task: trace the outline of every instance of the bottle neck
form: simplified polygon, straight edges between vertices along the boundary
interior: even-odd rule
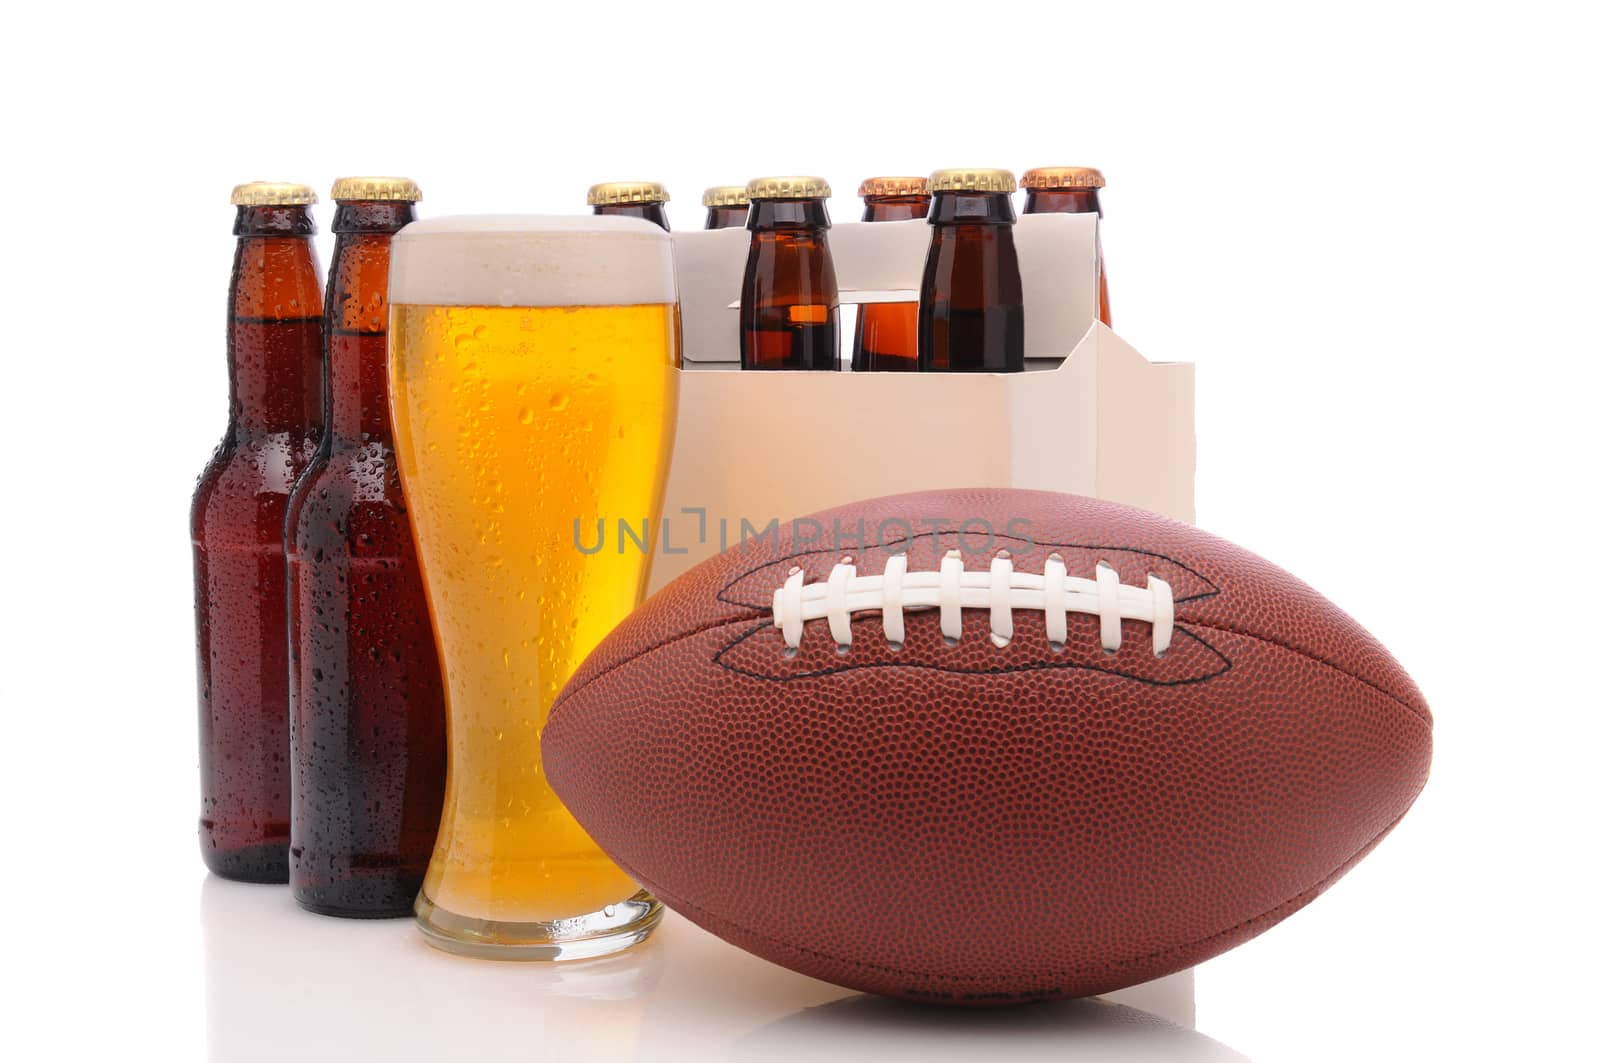
[[[707,213],[705,229],[710,230],[740,227],[745,227],[748,213],[748,206],[730,205],[728,206],[715,206],[707,208]]]
[[[391,443],[387,378],[388,276],[391,244],[394,233],[416,218],[411,202],[351,201],[338,204],[333,227],[337,237],[327,290],[328,344],[326,399],[330,447],[347,448],[373,442]]]
[[[1024,213],[1093,213],[1100,216],[1099,190],[1095,188],[1064,188],[1060,189],[1030,189],[1026,192]]]
[[[309,440],[320,435],[323,420],[322,393],[323,300],[314,245],[315,226],[307,206],[240,206],[232,230],[238,238],[229,293],[230,311],[227,341],[230,379],[230,426],[235,435],[246,437],[283,433]]]
[[[663,229],[670,231],[664,208],[664,203],[660,201],[651,202],[595,205],[593,209],[594,215],[603,215],[633,217],[640,218],[657,225]]]
[[[792,230],[807,230],[822,231],[832,227],[824,200],[815,199],[784,199],[754,200],[750,206],[745,228],[753,232]]]
[[[864,205],[863,222],[913,220],[925,218],[930,211],[931,197],[927,195],[906,194],[902,195],[863,196]]]
[[[1009,226],[1014,224],[1016,219],[1011,196],[1005,193],[979,192],[941,192],[935,194],[928,216],[929,223],[935,225],[972,225]]]

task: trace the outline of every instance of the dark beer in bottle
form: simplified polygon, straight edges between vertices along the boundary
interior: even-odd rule
[[[852,367],[854,371],[915,371],[917,367],[917,305],[914,301],[893,303],[863,304],[858,307]],[[927,217],[930,201],[926,179],[921,177],[871,177],[862,182],[858,192],[864,202],[863,222],[915,220]]]
[[[194,550],[202,796],[201,841],[205,864],[220,877],[257,882],[289,881],[290,763],[284,518],[292,486],[314,456],[323,428],[323,299],[313,241],[312,188],[296,184],[256,182],[234,188],[236,250],[231,283],[227,346],[230,382],[230,417],[223,439],[199,479],[190,514]]]
[[[589,189],[587,200],[595,215],[616,215],[642,218],[670,231],[664,207],[670,198],[664,185],[656,182],[640,181],[598,183]]]
[[[1101,251],[1098,219],[1103,216],[1098,191],[1106,185],[1103,175],[1096,169],[1088,167],[1040,167],[1026,171],[1019,184],[1025,191],[1024,213],[1091,213],[1096,215],[1096,252],[1098,284],[1099,318],[1107,326],[1111,326],[1111,316],[1103,257]]]
[[[831,225],[825,203],[832,191],[826,181],[817,177],[771,177],[752,180],[747,187],[751,207],[746,225],[751,237],[741,293],[740,316],[741,368],[746,369],[835,370],[839,368],[838,286],[826,234]]]
[[[749,199],[745,185],[717,186],[706,189],[702,197],[702,205],[708,210],[704,228],[710,230],[739,227],[743,228],[747,220]]]
[[[408,916],[425,873],[440,820],[446,763],[444,688],[392,440],[387,387],[388,268],[391,238],[412,219],[420,194],[414,182],[401,178],[342,178],[333,186],[335,247],[327,291],[326,433],[290,501],[284,533],[288,551],[292,793],[290,879],[296,902],[315,913],[355,917]]]
[[[918,361],[920,371],[1014,372],[1023,370],[1023,307],[1022,288],[1013,232],[1015,216],[1010,198],[1017,184],[1011,172],[999,169],[949,169],[934,172],[928,179],[933,199],[928,217],[932,233],[921,286],[918,316]]]

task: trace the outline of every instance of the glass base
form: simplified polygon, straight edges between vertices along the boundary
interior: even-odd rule
[[[434,904],[424,893],[419,893],[414,904],[417,924],[428,944],[447,952],[477,958],[514,961],[558,961],[588,959],[608,955],[630,947],[646,939],[659,924],[664,908],[652,895],[642,889],[627,899],[607,906],[601,911],[548,922],[505,922],[458,915]]]

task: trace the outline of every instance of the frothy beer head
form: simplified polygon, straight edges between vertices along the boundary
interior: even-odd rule
[[[622,306],[676,303],[677,297],[670,236],[658,226],[636,218],[608,216],[477,215],[429,219],[408,225],[394,238],[389,280],[391,304],[503,307]]]

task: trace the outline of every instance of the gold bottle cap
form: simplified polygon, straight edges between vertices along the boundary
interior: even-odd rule
[[[1047,190],[1077,188],[1099,189],[1105,186],[1105,179],[1100,170],[1090,167],[1066,166],[1035,167],[1026,171],[1021,178],[1020,185],[1023,189]]]
[[[754,178],[749,182],[746,189],[748,197],[752,200],[765,199],[798,199],[829,198],[832,194],[831,188],[825,179],[817,176],[778,176]]]
[[[928,177],[928,188],[931,193],[963,191],[997,193],[1010,193],[1016,190],[1016,178],[1010,170],[993,168],[957,168],[936,170]]]
[[[891,196],[926,195],[930,192],[928,179],[924,177],[902,176],[880,176],[863,179],[857,192],[861,197],[874,196]]]
[[[311,185],[285,182],[254,181],[235,186],[231,193],[230,204],[237,206],[279,206],[315,204],[319,200]]]
[[[742,185],[708,187],[703,194],[701,202],[703,207],[718,207],[747,206],[749,201],[746,186]]]
[[[664,185],[658,182],[640,181],[622,181],[595,184],[588,190],[587,203],[592,206],[643,203],[668,202],[670,197]]]
[[[412,179],[401,177],[387,177],[362,176],[358,177],[342,177],[335,180],[330,195],[334,201],[381,201],[418,202],[422,199],[420,189]]]

